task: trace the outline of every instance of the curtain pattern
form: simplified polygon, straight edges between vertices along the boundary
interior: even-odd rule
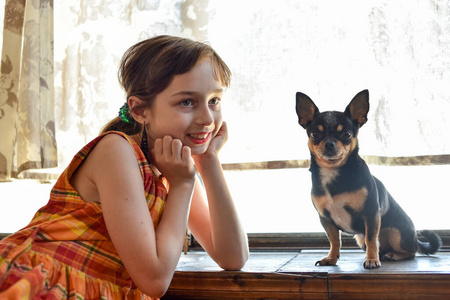
[[[17,176],[23,168],[55,166],[57,159],[61,168],[67,165],[78,149],[97,135],[102,126],[116,115],[125,98],[117,82],[117,69],[122,55],[129,46],[143,39],[160,34],[171,34],[208,42],[219,52],[233,71],[232,87],[225,94],[224,117],[229,123],[230,138],[222,153],[222,161],[229,164],[258,162],[303,161],[309,157],[304,133],[297,124],[294,101],[296,91],[305,92],[313,98],[321,109],[343,109],[358,91],[368,87],[371,97],[369,120],[360,133],[362,154],[376,158],[372,162],[384,164],[375,157],[393,157],[442,156],[450,152],[450,142],[445,129],[449,127],[450,93],[450,0],[411,0],[406,7],[399,1],[303,1],[287,0],[280,3],[264,0],[230,1],[212,0],[118,0],[90,1],[67,0],[55,2],[55,63],[37,53],[37,44],[54,45],[41,39],[46,26],[50,27],[53,11],[53,1],[6,0],[0,107],[0,177]],[[38,113],[42,120],[26,122],[38,115],[37,102],[25,102],[40,93],[39,100],[50,104],[39,104],[40,109],[52,107],[52,77],[55,81],[55,123],[51,122],[51,111]],[[39,61],[39,73],[32,79],[20,76],[20,72],[36,71]],[[29,19],[28,8],[40,12],[39,20]],[[23,51],[10,51],[20,44],[21,34],[24,38]],[[20,60],[25,61],[25,55],[32,55],[31,60],[19,70]],[[55,127],[58,140],[58,154],[56,154]],[[30,140],[29,136],[39,137],[38,141]],[[46,21],[43,16],[44,10],[49,14]]]
[[[186,1],[134,0],[105,0],[100,3],[93,1],[64,0],[55,2],[55,41],[55,99],[57,99],[55,109],[58,143],[58,161],[60,166],[65,166],[83,145],[98,135],[102,127],[110,120],[117,116],[119,109],[126,100],[124,93],[118,83],[117,72],[121,57],[128,47],[143,39],[162,34],[181,35],[190,38],[196,39],[200,37],[190,33],[195,24],[190,24],[181,17],[186,15],[187,9],[191,0]],[[200,1],[202,6],[209,1]]]
[[[6,181],[12,178],[24,178],[23,171],[31,169],[49,168],[57,166],[57,157],[55,133],[54,110],[53,57],[53,0],[6,0],[5,4],[1,70],[0,95],[0,132],[1,136],[0,151],[0,181]]]
[[[143,39],[160,34],[172,34],[209,42],[233,70],[233,78],[223,103],[224,119],[228,121],[230,133],[228,142],[221,153],[223,163],[245,163],[307,160],[309,156],[305,132],[298,126],[295,111],[295,92],[301,91],[311,96],[321,110],[343,110],[355,94],[363,89],[369,88],[371,106],[368,123],[360,131],[361,154],[373,157],[372,162],[385,164],[383,157],[441,156],[450,153],[450,140],[446,131],[450,126],[450,120],[447,116],[450,108],[450,0],[421,0],[401,1],[382,0],[370,1],[346,0],[339,1],[289,0],[278,2],[266,0],[163,0],[121,0],[87,1],[67,0],[56,2],[55,59],[58,65],[55,74],[56,111],[59,160],[64,166],[79,148],[97,135],[102,125],[114,117],[125,99],[117,81],[117,69],[122,55],[129,46]],[[429,158],[415,159],[413,164],[426,164]]]

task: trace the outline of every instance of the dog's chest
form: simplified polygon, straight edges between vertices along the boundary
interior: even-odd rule
[[[334,181],[339,174],[337,170],[325,170],[321,169],[321,181],[324,192],[322,195],[312,195],[312,199],[315,206],[320,215],[323,217],[331,219],[338,227],[347,232],[352,233],[356,233],[356,230],[353,228],[352,223],[353,215],[361,210],[367,197],[368,192],[366,188],[362,188],[356,191],[333,194],[330,192],[329,187]]]

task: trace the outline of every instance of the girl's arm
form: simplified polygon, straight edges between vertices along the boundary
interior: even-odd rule
[[[115,247],[124,265],[137,287],[146,294],[153,297],[162,297],[169,286],[183,246],[190,204],[193,192],[195,180],[195,171],[190,154],[190,149],[182,146],[180,141],[175,141],[170,138],[156,141],[154,159],[160,163],[158,166],[170,183],[170,189],[163,216],[155,231],[145,197],[142,179],[134,152],[127,141],[117,135],[108,135],[102,139],[94,149],[88,158],[91,162],[86,173],[97,187],[108,232]]]
[[[202,186],[197,180],[193,197],[189,219],[189,226],[190,230],[205,250],[222,268],[230,270],[237,270],[242,268],[248,259],[249,252],[247,236],[242,227],[224,176],[222,168],[218,156],[218,152],[225,142],[227,138],[227,130],[225,122],[221,129],[211,144],[207,152],[203,155],[194,157],[197,168],[204,182],[206,193],[205,197]]]

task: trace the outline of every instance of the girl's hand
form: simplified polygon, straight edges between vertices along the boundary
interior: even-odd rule
[[[168,180],[171,185],[177,184],[183,182],[195,180],[195,167],[191,155],[191,149],[187,146],[183,146],[181,141],[179,139],[175,139],[170,136],[165,136],[162,138],[155,139],[154,147],[152,150],[152,156],[156,166],[162,173],[164,177]]]
[[[228,139],[228,130],[226,122],[224,121],[221,126],[218,132],[211,142],[208,148],[207,152],[209,151],[211,152],[218,153],[222,148]]]

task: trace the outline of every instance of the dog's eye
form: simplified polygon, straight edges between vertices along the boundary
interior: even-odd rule
[[[316,140],[320,138],[320,133],[316,131],[314,131],[310,133],[310,135],[311,139]]]
[[[352,137],[352,133],[350,131],[346,130],[347,131],[343,131],[341,134],[341,138],[346,139],[350,139]]]

